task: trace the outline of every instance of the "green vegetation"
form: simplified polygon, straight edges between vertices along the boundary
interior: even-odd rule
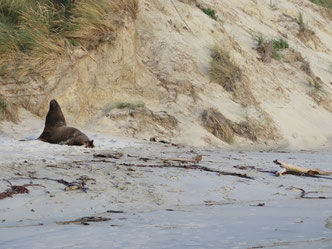
[[[304,21],[303,15],[300,11],[298,17],[297,22],[299,26],[300,32],[299,34],[304,33],[308,35],[313,35],[315,34],[314,31],[313,31],[309,28],[308,23],[307,25]]]
[[[125,102],[121,102],[116,104],[110,109],[118,108],[116,109],[122,109],[126,108],[133,109],[144,108],[145,106],[146,105],[142,102],[134,103]]]
[[[277,8],[277,6],[274,0],[270,0],[270,1],[269,5],[272,10],[276,10]]]
[[[282,57],[280,53],[281,50],[289,48],[289,46],[286,40],[282,38],[267,39],[261,34],[256,34],[255,36],[254,34],[254,39],[257,43],[257,47],[256,49],[261,56],[263,62],[270,62],[271,58],[279,60]]]
[[[312,2],[323,7],[328,9],[332,9],[332,0],[309,0]]]
[[[57,10],[53,5],[51,1],[43,0],[27,0],[23,1],[19,0],[0,0],[0,53],[10,54],[13,52],[19,52],[28,53],[37,48],[40,50],[45,49],[46,45],[57,38],[63,39],[68,31],[73,29],[74,23],[72,23],[65,17],[65,13],[70,13],[64,5],[60,5]]]
[[[215,11],[213,9],[207,8],[202,7],[201,9],[204,13],[212,18],[212,19],[217,20],[218,16],[217,18]]]
[[[279,51],[284,49],[289,48],[287,41],[282,38],[278,38],[280,39],[272,39],[273,47],[272,58],[277,59],[275,60],[280,60],[282,57]]]
[[[0,94],[0,118],[2,117],[7,106],[7,104],[2,94]]]
[[[254,34],[254,39],[257,43],[258,47],[259,46],[263,45],[264,42],[266,42],[266,38],[261,34],[260,33],[255,35]]]
[[[280,39],[272,39],[273,46],[275,50],[279,50],[289,48],[289,46],[287,42],[287,41],[282,38],[278,38]]]
[[[314,80],[309,79],[308,81],[308,85],[309,87],[313,87],[316,88],[314,89],[318,91],[322,90],[322,86],[317,80],[313,79]]]
[[[242,79],[242,72],[240,68],[231,60],[229,52],[217,45],[213,50],[211,55],[212,59],[210,63],[210,73],[211,77],[214,81],[222,86],[226,91],[233,92],[235,91],[235,84]]]
[[[297,22],[300,26],[304,26],[304,24],[305,26],[304,21],[303,15],[300,11],[298,17]]]
[[[7,72],[7,66],[6,65],[2,65],[1,67],[0,65],[0,77],[3,76],[5,76]]]
[[[117,26],[121,25],[120,19],[123,12],[127,11],[130,15],[134,17],[138,8],[137,0],[114,0],[112,1],[106,0],[0,0],[0,69],[5,64],[9,71],[19,71],[21,76],[34,72],[42,73],[53,69],[56,61],[61,59],[68,54],[68,50],[72,47],[77,46],[81,46],[85,49],[90,49],[104,41],[110,41],[114,36]]]

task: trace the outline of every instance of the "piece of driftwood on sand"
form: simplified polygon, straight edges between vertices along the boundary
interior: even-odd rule
[[[288,173],[292,174],[307,175],[311,176],[320,175],[328,176],[332,175],[332,172],[326,171],[319,169],[309,169],[302,167],[290,164],[279,160],[275,160],[274,163],[278,164],[282,169],[276,172],[277,177],[278,176],[283,175]]]

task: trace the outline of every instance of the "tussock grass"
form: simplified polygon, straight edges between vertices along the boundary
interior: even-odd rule
[[[309,0],[312,2],[323,7],[328,9],[332,9],[332,0]]]
[[[234,92],[236,83],[242,79],[242,71],[231,59],[229,52],[220,46],[216,46],[212,51],[210,66],[210,75],[212,79],[217,83],[221,85],[225,90],[230,92]]]
[[[5,109],[7,105],[5,100],[2,94],[0,94],[0,111],[4,110]]]
[[[280,39],[272,39],[273,46],[275,50],[279,50],[289,48],[289,46],[287,42],[287,41],[282,38],[278,38]]]
[[[210,8],[207,8],[201,7],[201,9],[204,13],[212,18],[212,19],[217,20],[218,18],[214,10]]]
[[[267,63],[271,62],[272,59],[280,60],[282,56],[281,56],[280,52],[281,50],[289,48],[289,45],[286,40],[282,38],[278,38],[268,39],[261,34],[256,34],[258,35],[254,35],[254,39],[257,43],[257,49],[256,47],[257,52],[261,55],[261,59],[262,61]]]
[[[137,14],[139,11],[139,7],[138,0],[122,0],[122,4],[128,11],[134,20],[135,19],[137,18]]]
[[[91,0],[80,0],[74,5],[72,12],[76,14],[72,17],[71,21],[73,25],[72,30],[66,32],[66,36],[74,40],[78,40],[85,43],[93,41],[101,41],[106,39],[104,38],[116,31],[116,27],[112,19],[113,15],[117,16],[121,10],[120,7],[119,1],[115,2],[116,1],[102,0],[97,1]]]
[[[145,106],[146,105],[142,102],[135,103],[125,102],[121,102],[119,103],[118,103],[113,106],[112,105],[112,110],[113,108],[122,109],[126,108],[133,109],[144,108]]]
[[[0,94],[0,120],[3,119],[7,105],[7,104],[2,94]]]
[[[256,133],[258,133],[259,127],[257,127],[248,120],[238,123],[233,122],[227,118],[217,110],[213,108],[210,108],[203,111],[201,116],[202,122],[203,127],[209,132],[221,140],[225,142],[230,144],[234,143],[235,135],[249,139],[252,141],[257,142],[258,138]]]
[[[229,125],[229,120],[227,119],[219,112],[215,109],[211,108],[210,109],[204,110],[201,117],[204,128],[218,138],[227,143],[232,144],[234,141],[234,132],[230,124]]]
[[[272,10],[274,10],[278,9],[276,2],[274,0],[270,0],[269,5]]]
[[[321,6],[325,9],[325,13],[328,19],[332,20],[332,0],[309,0],[313,3]]]
[[[303,37],[308,37],[314,35],[315,35],[315,33],[314,31],[310,29],[308,24],[304,22],[304,18],[302,13],[300,11],[297,21],[298,26],[299,24],[299,31],[298,35],[301,39],[301,37],[305,38]]]
[[[123,13],[127,12],[131,16],[135,19],[138,9],[138,0],[55,0],[0,0],[0,67],[3,71],[5,64],[7,72],[1,72],[4,75],[10,72],[16,75],[23,76],[32,73],[44,74],[49,71],[52,71],[60,60],[63,59],[74,46],[81,46],[88,50],[93,48],[101,42],[112,41],[116,35],[116,31],[122,24]]]
[[[318,91],[322,90],[322,86],[318,80],[314,79],[311,80],[310,78],[308,81],[308,85],[309,87],[313,87],[314,89]]]

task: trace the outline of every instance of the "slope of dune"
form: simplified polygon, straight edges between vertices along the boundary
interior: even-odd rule
[[[332,21],[323,8],[308,1],[284,0],[277,1],[263,0],[242,1],[188,0],[140,0],[138,13],[135,19],[127,15],[123,16],[123,22],[112,42],[105,41],[89,51],[81,50],[74,51],[70,60],[64,59],[53,73],[42,78],[28,77],[19,80],[1,78],[0,91],[8,103],[8,110],[15,112],[18,107],[22,107],[42,117],[47,113],[49,99],[58,99],[69,122],[92,130],[144,139],[155,139],[200,146],[244,146],[265,147],[288,146],[293,149],[306,148],[328,148],[332,143],[331,86],[332,66]],[[210,75],[215,48],[228,55],[230,60],[237,68],[239,75],[228,87]],[[282,38],[290,47],[279,50],[277,56],[268,59],[269,51],[261,52],[258,41],[263,38],[267,41]],[[215,19],[205,13],[206,8],[215,11]]]

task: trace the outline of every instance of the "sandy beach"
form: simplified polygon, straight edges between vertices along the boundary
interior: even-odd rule
[[[0,248],[185,248],[332,248],[332,179],[328,176],[309,177],[288,174],[278,177],[272,173],[281,168],[272,161],[277,159],[308,168],[319,168],[331,172],[332,154],[327,151],[288,151],[287,148],[270,151],[258,151],[203,148],[143,141],[126,138],[113,137],[108,134],[89,132],[86,133],[97,141],[94,149],[50,144],[34,140],[41,133],[39,128],[32,129],[27,127],[42,127],[43,120],[37,118],[28,120],[18,125],[4,122],[3,131],[0,135],[0,176],[0,193],[10,189],[11,185],[26,186],[30,193],[16,194],[0,200]],[[65,191],[67,183],[78,182],[85,178],[82,188]],[[198,156],[203,156],[200,162],[185,162]]]

